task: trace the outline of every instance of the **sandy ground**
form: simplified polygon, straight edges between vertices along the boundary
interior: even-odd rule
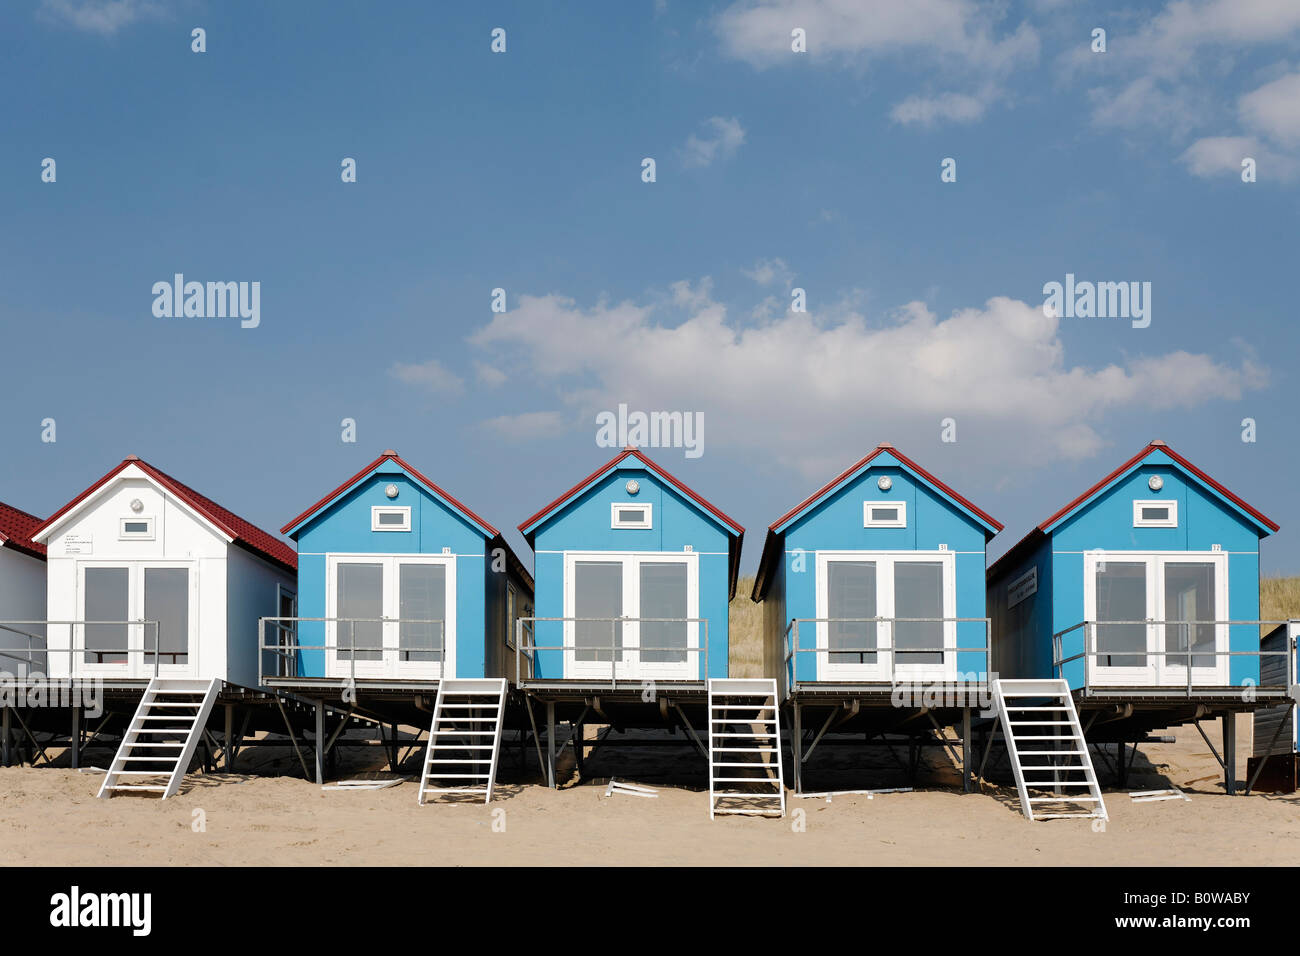
[[[1182,786],[1192,800],[1134,804],[1126,794],[1107,787],[1110,822],[1098,833],[1088,821],[1027,822],[1019,812],[1014,786],[997,786],[966,796],[952,788],[954,770],[938,749],[930,755],[916,792],[787,801],[793,813],[784,820],[728,817],[709,820],[702,758],[679,748],[605,748],[587,765],[588,780],[552,792],[536,782],[536,761],[522,769],[514,751],[503,758],[502,783],[492,804],[416,805],[416,782],[370,792],[329,792],[290,776],[192,774],[176,798],[124,796],[98,801],[99,774],[59,768],[0,768],[0,863],[7,865],[404,865],[408,864],[491,865],[763,865],[1173,865],[1293,864],[1300,851],[1300,795],[1226,797],[1211,753],[1193,728],[1179,728],[1177,744],[1144,744],[1130,780],[1130,790]],[[820,786],[883,787],[903,784],[895,760],[879,748],[838,747],[828,754],[835,769],[822,765]],[[609,774],[661,788],[658,799],[604,795]],[[262,765],[289,767],[289,758],[267,754]],[[1241,727],[1240,753],[1249,753],[1249,720]],[[1217,746],[1217,725],[1205,724]]]

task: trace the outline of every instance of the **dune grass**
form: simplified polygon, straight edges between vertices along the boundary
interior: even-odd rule
[[[1261,590],[1260,599],[1262,620],[1288,620],[1300,618],[1300,575],[1291,577],[1266,577],[1261,579]]]
[[[757,678],[766,676],[763,671],[762,624],[763,614],[761,605],[752,601],[750,597],[754,582],[753,575],[739,578],[735,596],[730,603],[728,627],[729,641],[729,675],[738,678]]]

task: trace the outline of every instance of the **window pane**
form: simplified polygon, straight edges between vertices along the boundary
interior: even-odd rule
[[[380,525],[397,526],[405,525],[406,518],[405,513],[399,512],[380,512],[378,517]]]
[[[145,568],[144,573],[144,616],[146,620],[157,621],[157,646],[162,665],[188,664],[189,625],[189,571],[183,568]],[[144,636],[145,648],[154,648],[154,629],[146,627]],[[153,654],[146,654],[146,662],[151,668],[154,664]]]
[[[446,566],[441,564],[405,563],[399,565],[399,654],[402,661],[440,661],[446,624]]]
[[[1215,565],[1211,563],[1168,562],[1164,566],[1165,617],[1167,621],[1215,621]],[[1211,651],[1215,649],[1215,624],[1165,624],[1165,648],[1167,652]],[[1211,654],[1192,655],[1191,662],[1193,667],[1214,667],[1217,659]],[[1187,666],[1187,656],[1168,656],[1165,663],[1176,666]]]
[[[644,523],[644,510],[621,509],[619,512],[619,518],[620,522],[629,523]]]
[[[1143,507],[1141,510],[1141,516],[1144,521],[1168,520],[1169,514],[1168,508],[1164,507]]]
[[[1141,622],[1147,619],[1146,582],[1146,563],[1118,562],[1107,561],[1098,566],[1095,579],[1097,622],[1118,621]],[[1147,667],[1146,644],[1146,625],[1141,623],[1123,624],[1098,623],[1096,631],[1097,664],[1109,667]]]
[[[621,617],[623,613],[622,588],[622,564],[618,562],[575,562],[575,618],[608,618]],[[575,622],[575,660],[580,661],[622,661],[622,623],[615,623],[612,628],[608,621],[580,621]]]
[[[124,523],[124,532],[128,534],[147,534],[149,530],[148,522],[142,521],[128,521]]]
[[[872,515],[874,521],[894,521],[898,520],[898,508],[872,508]]]
[[[382,617],[383,566],[375,564],[340,564],[337,568],[336,634],[337,660],[352,660],[350,648],[357,648],[356,660],[376,661],[382,659],[382,624],[377,620]]]
[[[854,648],[854,652],[832,653],[828,657],[832,664],[876,664],[876,653],[863,650],[877,647],[877,623],[848,620],[877,617],[877,591],[876,566],[874,562],[858,562],[836,561],[827,564],[828,612],[828,646],[833,651],[837,648]]]
[[[127,663],[128,631],[127,627],[129,595],[128,568],[85,568],[84,620],[102,622],[124,622],[115,623],[85,624],[86,663]]]
[[[640,618],[686,618],[688,614],[687,590],[688,568],[685,562],[642,562],[640,566]],[[642,621],[640,628],[641,662],[685,662],[688,656],[685,650],[660,650],[664,648],[687,648],[688,623]]]
[[[899,619],[912,618],[937,618],[943,616],[943,566],[941,562],[898,561],[894,566],[895,617]],[[899,621],[895,625],[894,636],[897,652],[895,661],[900,664],[943,664],[942,651],[907,651],[906,648],[943,648],[943,622]]]

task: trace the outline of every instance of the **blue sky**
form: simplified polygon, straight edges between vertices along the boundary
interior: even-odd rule
[[[595,443],[597,412],[618,407],[703,413],[704,456],[663,448],[650,454],[750,529],[744,569],[756,566],[763,527],[882,440],[892,442],[1006,524],[993,555],[1153,438],[1162,438],[1284,526],[1262,549],[1266,573],[1300,573],[1293,368],[1300,339],[1292,313],[1300,166],[1300,7],[1291,0],[1211,0],[1142,4],[930,0],[880,5],[819,0],[537,4],[329,4],[146,0],[14,0],[0,9],[4,125],[0,308],[5,330],[0,501],[47,515],[128,454],[136,454],[271,530],[390,446],[499,527],[512,527],[613,454]],[[152,286],[180,271],[188,280],[261,282],[261,323],[154,317]],[[1070,273],[1082,280],[1151,282],[1151,323],[1045,316],[1043,286]],[[340,441],[342,418],[357,420],[357,443]],[[357,183],[340,181],[343,157],[357,160]],[[807,31],[807,53],[790,51],[792,28]],[[790,312],[792,288],[805,289],[807,313]],[[191,52],[192,28],[206,29],[206,53]],[[57,161],[57,182],[41,182],[43,158]],[[1256,159],[1257,182],[1241,181],[1244,156]],[[943,159],[956,159],[957,181],[940,182]],[[506,289],[507,313],[489,310],[496,287]],[[57,442],[40,441],[44,418],[57,421]],[[942,419],[956,419],[956,442],[941,441]],[[1107,30],[1107,52],[1091,51],[1095,27]],[[655,158],[657,181],[642,182],[643,158]],[[1242,442],[1242,419],[1256,420],[1256,442]],[[506,30],[506,52],[489,49],[496,27]]]

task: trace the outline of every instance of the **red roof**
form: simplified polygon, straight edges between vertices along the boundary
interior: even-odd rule
[[[526,535],[526,530],[577,495],[593,482],[628,458],[633,456],[649,470],[739,534],[743,534],[744,528],[686,485],[656,464],[638,449],[629,446],[610,461],[593,472],[519,525],[518,530]]]
[[[46,557],[46,549],[44,545],[31,540],[31,536],[41,524],[41,519],[13,507],[0,503],[0,546],[6,545],[26,554],[42,558]]]
[[[42,533],[104,486],[126,468],[135,466],[176,497],[187,504],[238,544],[274,563],[293,571],[297,569],[297,554],[288,544],[255,526],[135,456],[130,456],[41,524],[34,534]]]
[[[351,488],[381,465],[385,460],[391,460],[486,531],[493,537],[499,536],[500,532],[494,527],[406,462],[392,450],[385,450],[381,455],[280,529],[282,533],[288,533]]]
[[[883,452],[887,452],[927,482],[935,487],[997,531],[1004,529],[1002,524],[909,458],[898,449],[887,443],[882,443],[863,458],[826,484],[769,526],[769,530],[775,531],[849,478]]]
[[[1037,526],[1043,532],[1155,451],[1161,451],[1220,494],[1274,532],[1279,531],[1279,525],[1229,490],[1160,440],[1154,440],[1135,455]]]

